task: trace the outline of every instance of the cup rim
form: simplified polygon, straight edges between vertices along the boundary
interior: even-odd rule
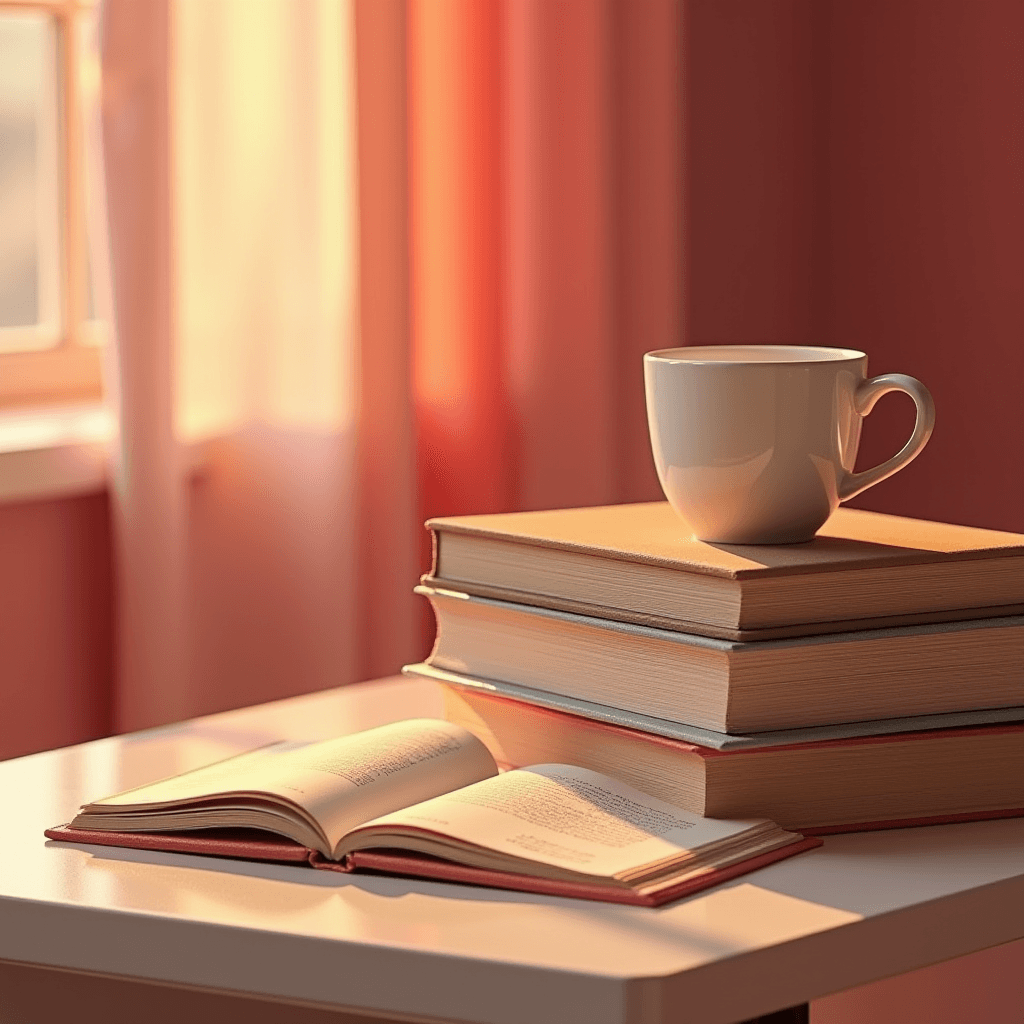
[[[685,346],[646,352],[643,359],[675,364],[729,367],[741,366],[803,365],[857,361],[866,358],[866,353],[858,350],[827,346],[782,345],[762,344],[720,344],[722,345]],[[777,354],[778,358],[741,358],[744,352],[752,353]],[[738,353],[736,357],[723,357],[719,355],[727,351]],[[787,358],[782,353],[789,353]]]

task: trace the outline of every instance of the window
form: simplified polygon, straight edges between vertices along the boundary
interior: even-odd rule
[[[87,117],[98,101],[99,70],[87,41],[95,26],[95,0],[0,0],[0,409],[100,398],[100,359],[105,330],[95,317],[86,236],[87,171],[84,142]]]

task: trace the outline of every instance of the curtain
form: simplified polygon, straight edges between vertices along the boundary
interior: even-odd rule
[[[116,726],[130,728],[349,681],[357,675],[354,605],[356,382],[359,350],[352,9],[329,0],[172,2],[112,3],[103,11],[104,138],[117,335],[117,409],[121,429],[115,484],[115,523],[119,570],[119,679]]]
[[[102,16],[103,140],[117,344],[112,390],[120,427],[113,506],[118,572],[117,729],[134,728],[388,673],[424,655],[432,627],[411,591],[428,557],[423,520],[431,515],[651,499],[658,490],[646,439],[640,354],[678,343],[682,319],[680,7],[669,0],[632,5],[454,0],[215,0],[108,0]]]
[[[531,0],[506,4],[413,0],[409,6],[412,329],[423,501],[428,511],[593,504],[655,495],[658,490],[647,449],[641,353],[679,343],[682,314],[681,5],[672,1],[625,4]]]

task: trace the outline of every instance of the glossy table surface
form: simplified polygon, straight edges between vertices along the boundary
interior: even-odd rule
[[[726,1024],[1024,936],[1024,819],[836,836],[814,850],[661,909],[638,908],[371,876],[353,877],[289,866],[49,843],[42,829],[69,820],[80,803],[282,738],[325,738],[404,717],[439,715],[441,698],[431,682],[395,679],[320,693],[0,763],[4,822],[0,856],[0,959],[307,1002],[385,1016],[495,1022],[606,1022],[679,1020]]]

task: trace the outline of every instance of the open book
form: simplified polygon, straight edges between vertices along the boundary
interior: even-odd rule
[[[360,869],[655,906],[818,844],[763,820],[712,820],[679,809],[598,773],[566,765],[539,765],[500,774],[488,748],[469,731],[450,722],[423,719],[400,722],[335,740],[307,744],[281,743],[85,805],[70,825],[46,831],[49,839],[273,860],[305,860],[317,867],[348,871]]]

